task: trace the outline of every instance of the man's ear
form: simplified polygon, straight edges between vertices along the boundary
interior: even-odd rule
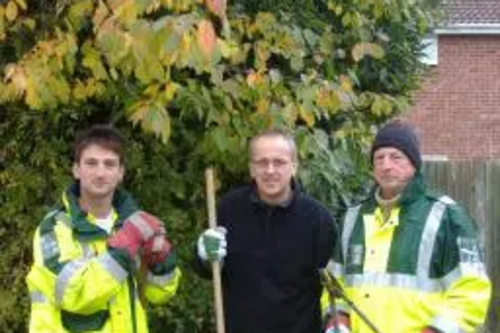
[[[72,168],[73,177],[76,179],[79,179],[79,167],[77,163],[75,163],[77,162],[73,163]]]
[[[121,170],[119,178],[119,183],[121,183],[122,182],[125,175],[125,168],[122,164],[121,169]]]
[[[296,162],[292,164],[292,176],[295,177],[296,177],[298,167],[298,163]]]
[[[253,168],[250,162],[249,165],[249,170],[250,176],[252,180],[255,179],[255,173]]]

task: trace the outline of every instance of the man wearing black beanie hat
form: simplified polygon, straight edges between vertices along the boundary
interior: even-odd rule
[[[487,275],[477,238],[476,225],[463,207],[448,196],[437,194],[428,190],[421,174],[421,158],[419,141],[415,133],[409,125],[400,121],[393,121],[384,126],[376,135],[371,151],[371,157],[376,185],[367,199],[349,209],[342,224],[341,246],[327,268],[343,283],[347,295],[380,332],[389,333],[414,332],[423,333],[474,332],[484,323],[491,295],[491,282]],[[341,323],[341,332],[365,333],[373,332],[360,317],[341,301],[337,305],[336,323]],[[326,332],[334,332],[332,327]]]
[[[399,121],[395,121],[389,123],[378,132],[372,146],[371,152],[372,162],[374,153],[378,148],[385,147],[393,147],[402,151],[410,160],[414,167],[418,170],[421,168],[422,160],[421,162],[420,143],[418,137],[409,125]]]

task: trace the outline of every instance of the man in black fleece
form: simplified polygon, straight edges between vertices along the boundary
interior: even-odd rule
[[[214,229],[207,229],[200,236],[197,243],[196,269],[201,276],[210,277],[210,261],[221,262],[226,331],[232,333],[321,333],[321,317],[320,300],[322,289],[320,281],[319,270],[325,266],[337,241],[337,234],[333,219],[325,207],[301,191],[294,180],[297,167],[297,153],[294,139],[282,132],[273,130],[259,134],[250,141],[250,173],[254,183],[250,185],[234,189],[220,199],[217,214],[219,226]]]

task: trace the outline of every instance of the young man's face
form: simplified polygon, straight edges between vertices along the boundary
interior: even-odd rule
[[[112,197],[116,188],[123,178],[124,173],[124,169],[119,157],[116,153],[99,145],[91,144],[82,151],[80,158],[73,166],[73,176],[80,181],[80,187],[81,195],[94,199],[103,199]]]
[[[402,192],[406,185],[413,177],[416,170],[408,157],[401,151],[392,147],[384,147],[376,150],[373,155],[374,177],[381,190],[382,196],[386,199],[390,199]]]
[[[264,136],[253,142],[250,159],[250,173],[252,177],[256,182],[260,199],[271,204],[278,204],[288,199],[291,192],[291,180],[295,172],[296,167],[296,163],[293,158],[293,153],[289,143],[283,138],[279,136],[272,136],[266,137]]]

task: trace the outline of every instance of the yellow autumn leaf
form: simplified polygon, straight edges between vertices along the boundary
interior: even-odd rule
[[[166,100],[166,101],[170,101],[174,98],[177,91],[178,91],[179,85],[175,83],[167,83],[164,92],[164,96]]]
[[[316,105],[321,108],[324,108],[328,106],[329,94],[329,90],[326,88],[321,88],[316,91]]]
[[[10,0],[6,7],[5,12],[5,16],[7,19],[7,20],[11,22],[15,20],[18,16],[18,8],[15,2]]]
[[[340,75],[339,78],[339,82],[341,86],[342,89],[347,92],[351,92],[352,90],[352,83],[349,77],[345,75]]]
[[[265,114],[269,108],[269,103],[267,99],[265,98],[261,98],[257,103],[256,113],[261,114]]]
[[[18,65],[10,64],[6,66],[5,71],[5,80],[7,81],[11,81],[17,91],[25,91],[25,90],[27,86],[27,80],[26,75],[22,67]]]
[[[305,109],[302,104],[299,107],[299,115],[300,119],[304,120],[307,126],[311,128],[312,127],[313,127],[315,122],[315,118],[313,112],[310,111]]]
[[[25,0],[16,0],[17,5],[23,10],[26,11],[28,8],[27,4]]]
[[[374,43],[358,43],[353,47],[352,52],[352,56],[355,61],[358,62],[366,56],[370,56],[374,58],[378,59],[382,58],[385,54],[385,52],[383,48],[378,44]]]
[[[103,1],[99,1],[99,3],[96,10],[95,11],[92,19],[94,28],[95,30],[99,28],[99,27],[105,20],[110,13],[110,12],[107,6]]]

